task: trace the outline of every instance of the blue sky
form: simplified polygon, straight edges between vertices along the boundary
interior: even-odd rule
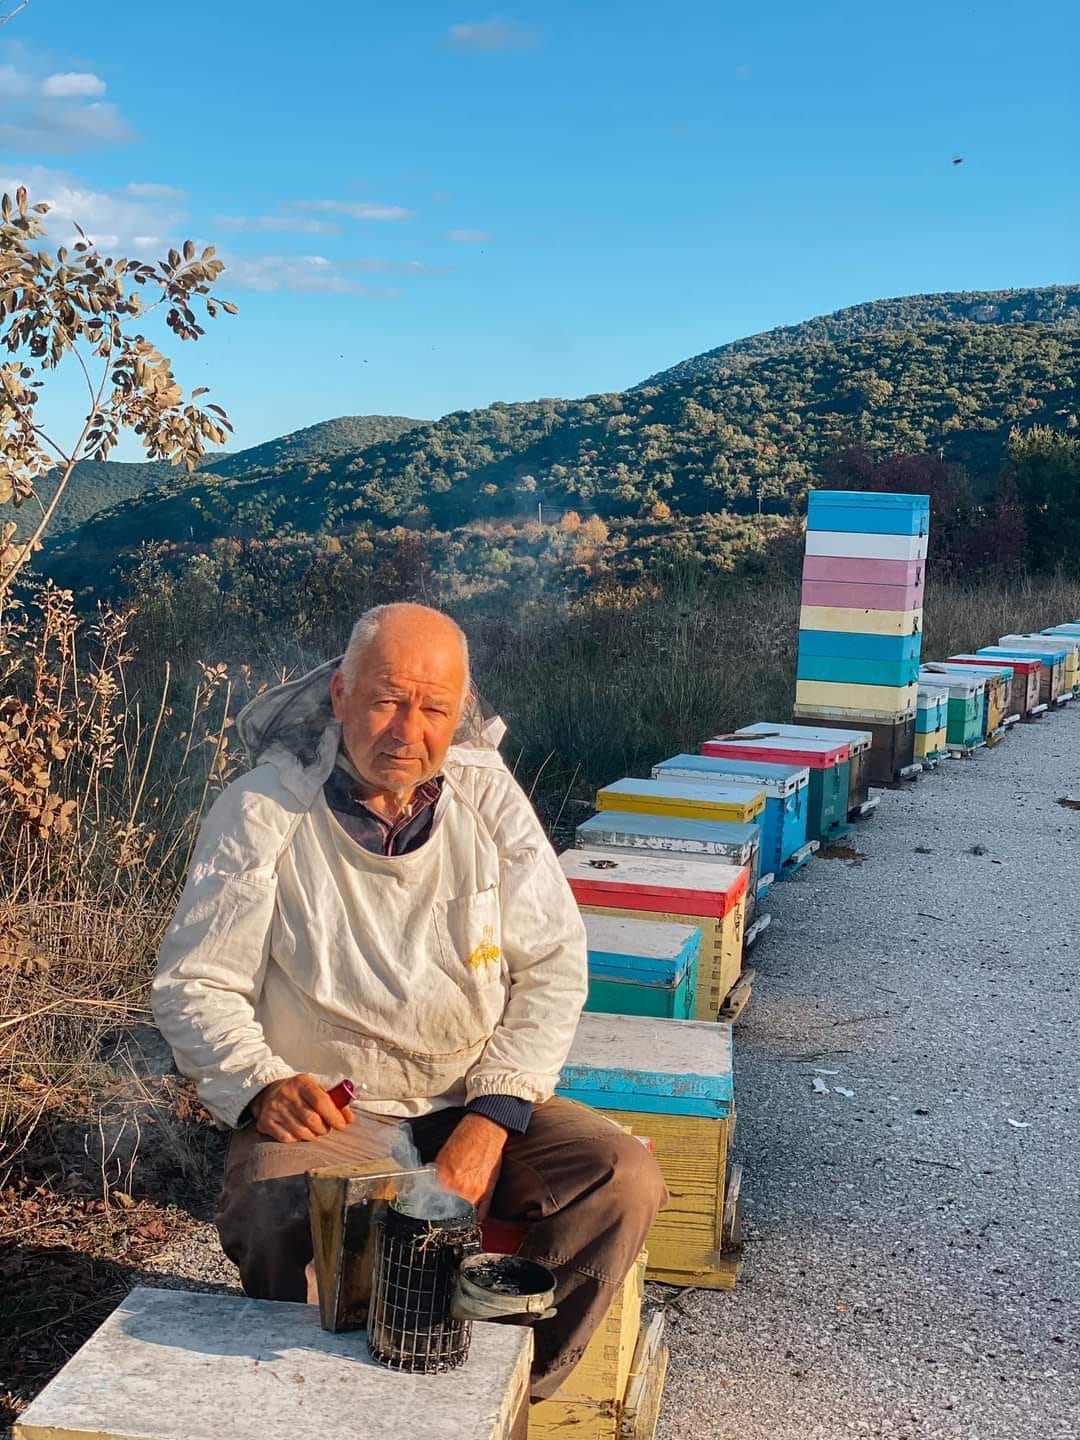
[[[166,4],[114,0],[108,11],[71,0],[34,0],[0,31],[0,179],[30,181],[33,193],[125,253],[188,237],[217,244],[231,264],[219,287],[241,310],[177,357],[182,381],[209,385],[233,418],[241,446],[338,414],[388,412],[428,417],[485,403],[616,389],[723,341],[871,298],[922,291],[1024,286],[1076,280],[1080,117],[1075,68],[1080,22],[1073,2],[881,5],[775,0],[771,6],[598,0],[496,6],[416,0],[397,6],[325,0]],[[62,387],[45,404],[57,425],[79,419],[78,390]]]

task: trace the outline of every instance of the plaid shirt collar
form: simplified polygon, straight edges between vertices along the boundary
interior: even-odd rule
[[[392,821],[371,808],[363,797],[364,783],[343,748],[334,769],[323,787],[326,800],[335,817],[353,840],[369,851],[388,856],[402,854],[419,847],[429,836],[436,806],[443,789],[442,777],[436,776],[418,786],[408,808]]]

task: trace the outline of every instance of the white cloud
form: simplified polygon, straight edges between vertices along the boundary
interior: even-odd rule
[[[454,49],[474,53],[494,53],[529,48],[536,43],[535,33],[523,27],[501,19],[493,19],[488,21],[450,25],[448,33],[449,42]]]
[[[390,222],[403,221],[413,218],[414,212],[403,207],[363,202],[352,202],[324,199],[315,201],[296,202],[293,208],[303,210],[342,214],[352,219]]]
[[[129,182],[125,188],[127,193],[136,197],[150,199],[167,199],[180,201],[186,199],[187,192],[183,189],[163,184],[145,182]]]
[[[396,260],[368,257],[347,260],[340,262],[342,268],[370,273],[383,273],[405,275],[433,275],[446,273],[446,267],[434,267],[415,260]]]
[[[492,239],[490,233],[481,229],[451,229],[448,233],[447,238],[455,243],[474,244],[482,244]]]
[[[18,71],[14,65],[1,65],[0,70],[0,97],[7,99],[13,99],[22,98],[32,93],[33,85],[29,77]]]
[[[57,72],[42,74],[22,48],[15,50],[15,62],[0,66],[0,97],[7,101],[0,127],[0,146],[10,151],[28,153],[68,153],[98,146],[130,142],[136,137],[115,104],[95,98],[105,94],[105,82],[93,72]]]
[[[164,198],[139,198],[126,191],[111,192],[93,189],[68,173],[34,165],[10,168],[0,178],[0,190],[11,193],[21,184],[27,187],[32,203],[45,202],[51,206],[46,220],[51,238],[57,244],[66,244],[78,238],[73,224],[78,223],[93,241],[106,250],[125,251],[147,258],[156,258],[156,252],[168,245],[180,225],[188,218],[186,210],[177,201]]]
[[[98,97],[106,92],[106,83],[95,74],[86,72],[51,73],[44,81],[41,88],[42,95],[53,98]]]
[[[392,290],[374,288],[350,278],[331,260],[320,255],[300,256],[263,255],[252,257],[227,256],[224,280],[226,285],[265,292],[286,290],[309,293],[347,294],[369,298],[391,298],[397,293]]]
[[[103,145],[125,143],[134,139],[135,135],[114,104],[101,102],[84,105],[73,105],[58,101],[43,101],[29,107],[14,119],[0,124],[0,145],[12,150],[33,153],[67,153]]]
[[[259,216],[225,216],[217,217],[215,224],[225,229],[236,231],[275,232],[292,232],[314,234],[339,234],[342,227],[335,222],[304,216],[283,216],[263,215]]]

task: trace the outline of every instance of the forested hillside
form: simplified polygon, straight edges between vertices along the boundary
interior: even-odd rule
[[[737,340],[692,357],[641,382],[647,386],[703,376],[805,345],[846,340],[882,332],[961,322],[976,324],[1038,324],[1056,327],[1080,327],[1080,286],[1056,286],[1031,289],[915,295],[862,303],[794,325],[777,328]]]
[[[281,463],[233,477],[204,475],[174,480],[85,524],[73,553],[94,565],[150,539],[204,545],[219,537],[344,533],[365,522],[447,530],[479,519],[535,515],[537,499],[613,519],[647,514],[659,501],[684,517],[720,510],[795,510],[829,453],[852,444],[883,454],[937,450],[966,464],[975,479],[997,476],[1008,430],[1021,422],[1070,429],[1080,424],[1080,331],[1033,325],[988,326],[957,323],[803,347],[732,371],[579,400],[501,404],[416,426],[397,438],[315,463]]]
[[[419,422],[405,417],[376,415],[342,417],[319,423],[235,453],[210,456],[199,469],[226,477],[265,467],[318,463],[345,452],[353,452],[380,441],[393,440]],[[78,527],[98,511],[108,509],[140,495],[151,487],[171,483],[187,484],[190,477],[165,462],[100,462],[88,460],[80,462],[60,502],[51,529],[55,535]],[[25,533],[31,515],[19,515],[19,533]],[[53,492],[43,485],[42,493],[45,500]]]

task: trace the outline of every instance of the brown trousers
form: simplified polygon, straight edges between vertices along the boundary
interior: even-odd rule
[[[534,1327],[533,1400],[549,1397],[573,1369],[641,1249],[653,1220],[669,1198],[658,1164],[639,1142],[590,1109],[558,1097],[536,1108],[527,1134],[508,1136],[491,1210],[493,1217],[529,1226],[519,1253],[548,1267],[555,1273],[557,1316]],[[245,1293],[254,1298],[316,1302],[304,1171],[314,1167],[382,1158],[388,1154],[398,1122],[362,1115],[348,1129],[314,1141],[281,1145],[248,1128],[235,1134],[230,1144],[217,1226],[226,1255],[237,1264]],[[452,1108],[408,1122],[423,1162],[431,1162],[464,1112]]]

